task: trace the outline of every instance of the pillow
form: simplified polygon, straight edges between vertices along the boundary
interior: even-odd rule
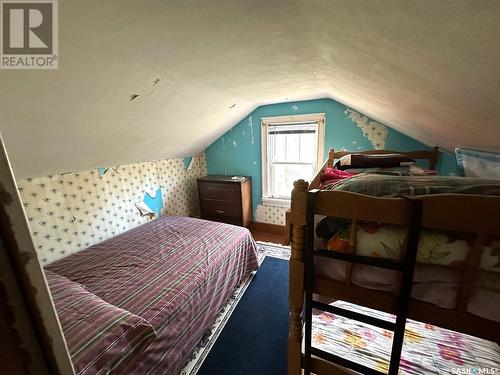
[[[410,165],[409,167],[409,171],[411,176],[430,176],[437,175],[437,172],[434,170],[423,168],[414,165]]]
[[[88,291],[81,285],[49,270],[45,270],[45,274],[74,366],[76,374],[86,374],[107,373],[120,364],[124,364],[124,357],[131,358],[155,333],[153,327],[144,319],[105,301]]]
[[[416,161],[401,154],[348,154],[339,159],[335,165],[336,169],[363,168],[383,167],[384,168],[397,167],[415,162]]]
[[[480,178],[489,179],[500,180],[500,161],[496,161],[478,158],[473,156],[462,155],[462,160],[464,172],[466,177],[476,177]]]

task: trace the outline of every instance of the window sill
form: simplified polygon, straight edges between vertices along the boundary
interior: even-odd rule
[[[266,206],[270,206],[281,207],[290,208],[291,200],[289,199],[268,198],[267,198],[262,198],[262,204]]]

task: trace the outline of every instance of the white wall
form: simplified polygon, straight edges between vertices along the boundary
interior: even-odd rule
[[[500,115],[498,68],[500,64],[499,33],[500,1],[481,1],[481,6],[467,0],[409,2],[405,0],[370,1],[357,0],[237,1],[225,0],[205,1],[59,0],[59,69],[54,71],[0,71],[0,129],[5,139],[17,179],[94,168],[104,165],[173,158],[198,153],[260,104],[310,98],[331,97],[418,140],[449,149],[460,146],[498,150]],[[131,94],[140,94],[138,98],[130,102]]]

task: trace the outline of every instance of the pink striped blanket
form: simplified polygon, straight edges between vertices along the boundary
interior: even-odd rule
[[[254,240],[247,229],[230,225],[191,218],[166,216],[148,223],[49,265],[47,277],[70,351],[78,374],[90,374],[116,372],[131,374],[178,373],[207,328],[213,323],[217,314],[235,288],[249,272],[258,268]]]

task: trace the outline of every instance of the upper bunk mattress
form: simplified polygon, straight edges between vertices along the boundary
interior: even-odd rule
[[[382,197],[415,196],[422,195],[455,193],[458,194],[473,194],[495,196],[500,196],[500,181],[467,177],[445,176],[401,176],[384,174],[379,172],[373,173],[361,173],[323,186],[323,190],[333,190],[348,191],[371,196]]]
[[[156,335],[146,347],[135,353],[123,353],[134,359],[117,364],[121,372],[138,374],[157,373],[176,373],[181,369],[191,352],[206,330],[213,322],[217,313],[231,294],[247,273],[257,268],[256,245],[249,231],[241,227],[192,218],[165,216],[141,226],[51,264],[47,269],[83,286],[87,290],[107,302],[140,317],[152,326]],[[105,341],[104,337],[96,337],[90,345],[98,345],[99,341]],[[73,330],[68,335],[79,334]],[[96,373],[95,369],[87,373]]]

